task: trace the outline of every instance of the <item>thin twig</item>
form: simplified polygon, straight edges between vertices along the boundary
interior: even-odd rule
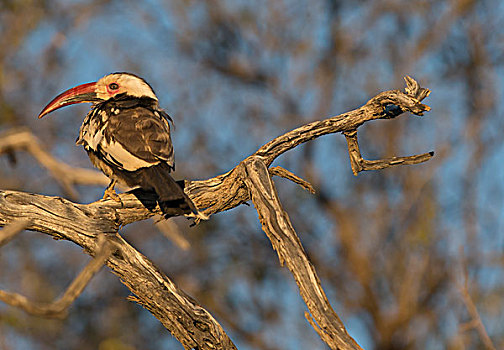
[[[46,151],[39,140],[27,128],[16,128],[7,131],[0,134],[0,154],[7,154],[14,158],[14,151],[22,150],[29,153],[43,166],[48,170],[54,178],[61,186],[67,195],[75,201],[78,197],[74,187],[75,184],[88,185],[107,185],[109,182],[105,175],[97,171],[89,169],[72,167],[67,164],[56,159]]]
[[[180,231],[175,222],[170,220],[165,220],[162,216],[154,217],[155,225],[163,235],[181,249],[185,251],[189,250],[191,246],[189,242],[183,235]]]
[[[461,267],[463,279],[463,283],[458,283],[458,288],[462,298],[464,304],[472,320],[463,325],[460,329],[468,329],[475,328],[479,335],[483,343],[488,350],[496,350],[495,346],[493,343],[486,330],[476,306],[473,301],[471,296],[469,292],[469,274],[466,267],[464,255],[463,248],[460,248],[461,263]]]
[[[378,160],[367,160],[362,158],[357,137],[357,131],[354,130],[349,132],[343,132],[346,138],[352,171],[356,177],[360,171],[378,170],[399,165],[411,165],[425,162],[429,160],[434,156],[434,152],[430,152],[418,155],[386,158]]]
[[[285,178],[299,185],[304,189],[308,191],[313,194],[315,194],[315,190],[311,184],[307,181],[297,176],[291,172],[279,166],[268,168],[270,175]]]
[[[95,258],[91,260],[72,282],[65,292],[62,297],[52,303],[47,304],[30,301],[26,297],[19,294],[0,290],[0,300],[12,306],[18,307],[31,314],[45,317],[62,318],[66,317],[66,312],[69,307],[82,292],[91,279],[104,264],[109,257],[112,251],[111,244],[107,242],[104,235],[100,235],[98,238],[99,247]]]
[[[26,228],[32,223],[29,219],[21,219],[13,222],[5,226],[0,232],[0,247],[6,244],[11,240],[18,234]]]

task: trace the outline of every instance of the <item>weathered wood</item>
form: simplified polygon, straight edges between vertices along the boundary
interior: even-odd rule
[[[63,295],[57,300],[49,304],[34,302],[19,294],[7,292],[0,290],[0,300],[10,305],[18,307],[33,315],[48,317],[62,318],[66,317],[68,308],[82,292],[91,279],[99,270],[110,256],[113,250],[105,235],[100,235],[97,242],[98,246],[95,258],[89,263],[86,266],[72,282]]]
[[[306,190],[313,194],[315,194],[315,190],[311,184],[307,181],[299,177],[285,169],[279,166],[277,166],[268,169],[269,174],[273,176],[277,176],[285,178],[299,185]]]
[[[299,239],[280,203],[268,169],[274,159],[292,148],[326,134],[342,132],[349,137],[361,125],[369,120],[394,118],[405,112],[421,115],[430,108],[420,102],[428,95],[429,90],[422,88],[413,79],[405,77],[407,86],[404,92],[393,90],[380,93],[356,110],[324,120],[307,124],[278,137],[266,144],[227,173],[206,180],[186,181],[184,190],[202,212],[209,216],[215,213],[231,209],[252,199],[257,210],[264,230],[278,254],[281,264],[285,263],[293,275],[311,315],[306,317],[320,336],[332,349],[361,349],[348,334],[327,299],[314,268],[303,249]],[[12,191],[0,191],[0,227],[21,219],[29,220],[28,229],[72,241],[83,247],[88,254],[95,255],[97,235],[106,234],[118,251],[107,260],[107,265],[136,296],[130,299],[137,301],[157,317],[163,324],[186,348],[211,349],[235,349],[234,345],[214,318],[203,308],[181,290],[149,260],[123,240],[117,232],[121,226],[160,214],[154,195],[137,190],[119,195],[122,203],[111,200],[101,200],[87,205],[77,204],[62,198]],[[356,143],[349,142],[349,153],[355,155],[352,164],[353,171],[356,163],[363,164],[358,149],[350,150]],[[277,173],[308,187],[307,183],[285,170]],[[380,161],[378,169],[388,167],[397,163],[393,161]],[[410,163],[425,161],[431,157],[412,156],[417,158]],[[0,148],[0,153],[8,151],[8,146]]]
[[[98,236],[104,233],[113,244],[117,252],[107,260],[106,264],[136,296],[134,300],[146,308],[188,349],[196,348],[205,349],[235,349],[234,345],[215,319],[193,299],[181,290],[147,258],[130,245],[117,233],[120,225],[140,219],[144,219],[153,216],[133,194],[121,194],[125,207],[123,208],[113,200],[95,202],[87,205],[76,204],[62,198],[12,191],[0,191],[0,226],[17,220],[30,218],[31,223],[25,228],[48,234],[56,238],[69,240],[83,247],[88,254],[94,256],[96,253]]]
[[[12,222],[6,226],[0,232],[0,247],[6,244],[16,236],[22,231],[30,224],[30,220],[26,219],[23,219]]]
[[[301,144],[309,141],[326,134],[356,130],[360,126],[368,121],[379,119],[389,119],[394,118],[405,112],[410,112],[417,115],[423,115],[423,112],[430,110],[430,107],[421,103],[424,98],[429,95],[430,91],[421,87],[417,82],[408,76],[405,79],[407,86],[404,92],[398,90],[394,90],[383,92],[372,98],[363,106],[353,111],[320,121],[316,121],[302,126],[278,137],[261,147],[255,154],[264,158],[265,163],[268,167],[279,156],[283,153]],[[397,108],[392,109],[388,106],[394,106]]]
[[[284,211],[279,199],[273,182],[268,172],[266,164],[258,157],[250,157],[245,165],[246,173],[245,181],[251,192],[252,200],[257,211],[263,228],[278,255],[281,265],[286,265],[291,272],[299,288],[300,293],[315,321],[312,325],[331,349],[344,349],[361,350],[361,348],[347,332],[341,320],[331,306],[322,288],[320,281],[313,265],[308,258],[286,212]]]
[[[346,138],[350,161],[353,174],[357,176],[360,171],[378,170],[399,165],[410,165],[422,163],[430,159],[434,156],[434,152],[430,152],[418,155],[402,157],[393,157],[376,160],[367,160],[362,157],[358,143],[357,132],[356,130],[349,132],[343,132]]]
[[[11,159],[15,161],[15,150],[24,150],[30,154],[44,167],[52,174],[55,179],[61,186],[65,194],[74,200],[78,198],[76,190],[74,188],[74,184],[91,185],[99,184],[106,185],[111,181],[103,174],[94,170],[81,168],[77,169],[57,160],[47,152],[37,138],[31,133],[29,129],[20,127],[11,129],[0,134],[0,154],[8,154]]]

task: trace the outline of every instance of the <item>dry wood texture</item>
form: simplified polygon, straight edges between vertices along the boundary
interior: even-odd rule
[[[370,120],[395,118],[405,112],[421,115],[430,108],[420,102],[429,94],[429,90],[420,87],[415,80],[405,77],[407,86],[404,92],[396,90],[382,92],[357,109],[325,120],[309,123],[276,138],[262,147],[227,173],[206,180],[185,182],[185,190],[199,209],[209,216],[215,213],[231,209],[252,199],[262,226],[278,255],[281,265],[285,264],[291,272],[310,313],[306,316],[321,338],[332,349],[360,349],[359,345],[349,336],[343,324],[331,306],[323,290],[315,269],[308,258],[292,225],[278,198],[271,176],[276,175],[291,180],[312,191],[310,184],[282,168],[268,168],[277,157],[296,146],[326,134],[342,132],[347,138],[351,163],[354,174],[364,170],[374,170],[401,164],[416,164],[430,159],[433,153],[407,157],[396,157],[375,161],[365,161],[360,155],[356,131],[359,126]],[[122,205],[112,200],[101,200],[87,205],[77,204],[62,198],[12,191],[0,191],[0,225],[5,226],[15,222],[20,222],[11,232],[17,232],[19,227],[47,234],[57,238],[69,240],[83,247],[88,254],[95,256],[102,245],[98,244],[99,237],[105,236],[108,243],[112,245],[114,253],[106,259],[106,264],[136,296],[130,298],[147,308],[187,349],[235,349],[234,344],[211,314],[180,289],[147,258],[121,238],[118,232],[121,226],[152,217],[160,213],[153,196],[137,190],[121,194]],[[0,154],[17,148],[4,140],[0,145]],[[59,172],[49,165],[52,172]],[[76,180],[66,180],[66,184]]]

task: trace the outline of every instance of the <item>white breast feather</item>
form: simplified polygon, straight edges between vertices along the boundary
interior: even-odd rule
[[[81,139],[84,140],[88,147],[96,151],[99,144],[100,144],[104,136],[104,131],[108,123],[102,124],[102,126],[99,130],[100,125],[97,121],[91,120],[88,125],[85,120],[83,125],[83,129],[81,129]]]

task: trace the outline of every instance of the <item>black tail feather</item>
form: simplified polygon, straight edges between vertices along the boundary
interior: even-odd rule
[[[198,216],[198,211],[191,199],[186,195],[182,188],[170,175],[171,169],[167,163],[161,163],[147,168],[143,168],[131,173],[135,178],[133,182],[140,186],[143,190],[150,190],[155,192],[159,198],[158,201],[161,209],[166,216],[173,216],[192,213]]]

